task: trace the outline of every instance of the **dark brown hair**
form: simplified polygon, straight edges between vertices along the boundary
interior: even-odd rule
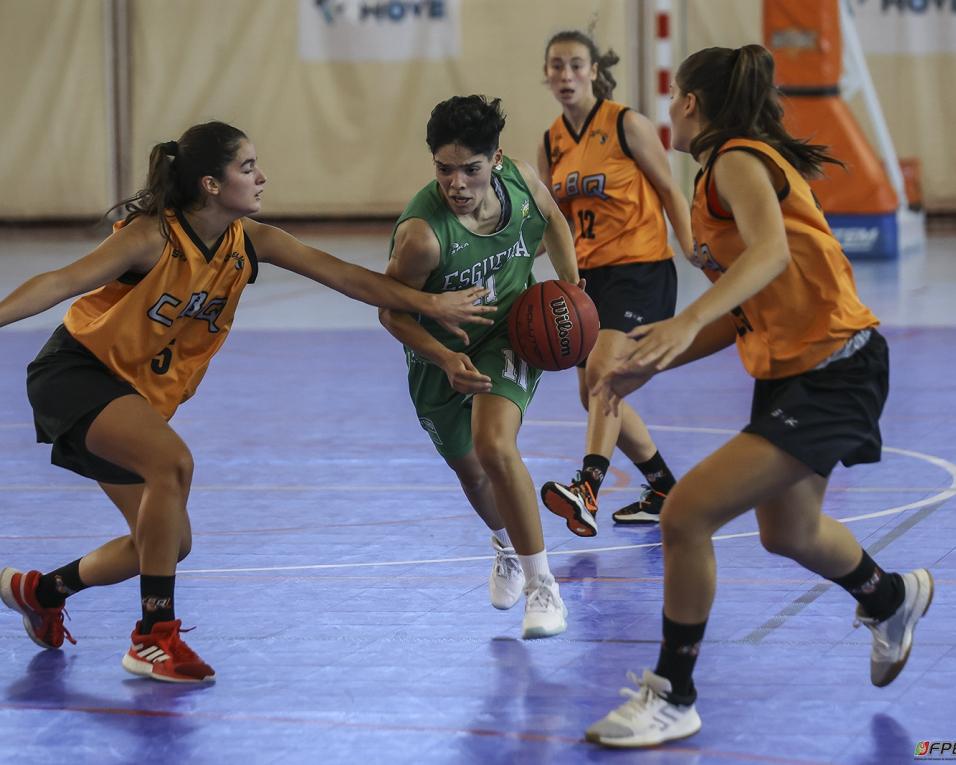
[[[602,99],[611,98],[617,83],[609,69],[619,61],[619,57],[613,50],[609,50],[602,54],[593,40],[588,34],[575,30],[569,30],[560,32],[551,37],[546,46],[545,53],[545,68],[547,68],[547,57],[552,45],[557,43],[570,42],[582,44],[588,49],[591,62],[597,64],[597,77],[593,84],[593,89],[595,96]]]
[[[691,141],[690,152],[695,158],[707,150],[717,148],[731,138],[742,137],[764,141],[772,146],[805,177],[818,175],[824,162],[844,164],[827,153],[827,147],[793,137],[787,132],[782,123],[783,111],[774,82],[774,63],[772,55],[763,46],[752,44],[736,49],[714,47],[701,50],[686,58],[677,70],[676,83],[683,93],[695,93],[706,127]]]
[[[490,159],[499,146],[499,137],[505,125],[506,117],[501,108],[501,101],[498,97],[489,101],[484,95],[471,95],[467,96],[455,96],[439,103],[433,109],[426,127],[426,142],[433,156],[441,147],[450,144],[458,144],[477,154],[482,154]]]
[[[134,195],[114,205],[109,212],[121,208],[125,211],[127,222],[140,215],[157,216],[164,237],[169,238],[169,231],[165,216],[161,214],[165,209],[187,210],[194,209],[202,203],[201,178],[211,176],[221,180],[226,166],[235,158],[241,141],[247,137],[241,130],[222,122],[213,121],[192,126],[177,140],[156,144],[150,153],[146,185]]]

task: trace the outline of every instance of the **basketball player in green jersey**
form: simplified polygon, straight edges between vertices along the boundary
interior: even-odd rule
[[[536,251],[543,241],[558,277],[575,285],[579,280],[572,235],[549,192],[529,165],[505,158],[498,143],[505,121],[499,101],[473,96],[449,98],[435,106],[427,126],[427,144],[433,156],[436,178],[415,195],[395,225],[386,274],[410,286],[435,293],[482,285],[489,291],[482,301],[497,308],[492,325],[474,325],[467,344],[430,319],[390,310],[380,310],[381,323],[405,346],[411,397],[422,426],[457,477],[469,502],[491,530],[496,557],[489,582],[492,605],[502,610],[514,606],[523,589],[526,599],[522,637],[535,638],[559,634],[566,629],[566,611],[547,561],[535,489],[516,445],[518,431],[541,374],[517,357],[507,339],[507,314],[513,302],[533,281],[531,271]]]

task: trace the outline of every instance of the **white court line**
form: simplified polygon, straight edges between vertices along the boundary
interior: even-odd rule
[[[177,569],[177,574],[243,573],[343,569],[454,563],[490,560],[493,556],[483,555],[433,559],[359,562],[284,566],[207,569]],[[843,524],[887,516],[942,503],[956,495],[956,464],[937,456],[909,450],[884,446],[885,451],[925,461],[940,468],[949,474],[951,482],[949,487],[930,497],[914,502],[871,513],[839,519]],[[548,551],[549,556],[622,551],[659,547],[661,543],[657,542],[597,548]],[[687,426],[648,426],[652,429],[665,429],[688,432],[733,433],[739,432],[726,429],[700,428]],[[713,541],[759,536],[759,531],[714,535]]]

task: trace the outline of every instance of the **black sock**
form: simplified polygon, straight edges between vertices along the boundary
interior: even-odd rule
[[[692,625],[676,623],[663,614],[663,637],[657,666],[654,673],[671,681],[673,702],[683,705],[692,704],[696,698],[696,690],[693,683],[692,675],[706,627],[706,622]]]
[[[665,495],[672,489],[676,482],[676,480],[658,451],[648,461],[641,463],[634,462],[636,466],[646,478],[651,489]]]
[[[867,615],[880,621],[892,616],[902,603],[905,596],[903,581],[899,574],[884,572],[864,550],[860,562],[855,569],[845,576],[830,580],[842,587],[858,601]]]
[[[140,634],[148,634],[155,623],[175,620],[173,598],[175,582],[175,576],[161,576],[141,575],[140,582],[142,609],[142,620]]]
[[[80,558],[56,570],[41,576],[36,589],[36,598],[40,605],[46,608],[58,607],[63,605],[66,598],[88,587],[80,580],[79,570]]]
[[[596,498],[610,463],[609,459],[599,454],[587,454],[583,459],[583,466],[581,472],[582,479],[588,483]]]

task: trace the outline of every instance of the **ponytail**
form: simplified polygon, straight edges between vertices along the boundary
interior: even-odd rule
[[[190,210],[202,207],[204,201],[200,180],[207,175],[222,180],[226,166],[235,157],[241,141],[247,137],[241,130],[225,123],[213,121],[191,127],[178,139],[154,145],[150,153],[146,185],[135,194],[117,203],[107,213],[122,207],[127,223],[140,215],[157,216],[163,237],[169,239],[169,229],[164,210]]]
[[[709,48],[696,52],[684,60],[677,72],[676,82],[682,92],[692,92],[696,95],[706,126],[690,143],[690,152],[695,158],[706,151],[717,148],[730,138],[741,137],[764,141],[772,146],[806,178],[820,174],[822,163],[844,164],[827,153],[827,147],[792,137],[783,126],[783,111],[774,82],[774,62],[771,54],[763,46],[752,44],[737,49]]]

